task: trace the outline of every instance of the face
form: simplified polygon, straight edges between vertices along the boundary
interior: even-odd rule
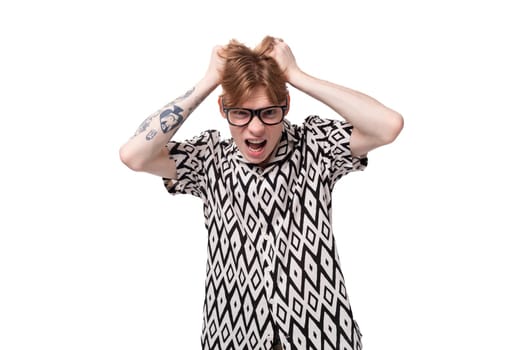
[[[263,165],[268,161],[281,138],[283,127],[283,122],[275,125],[264,125],[257,116],[254,116],[248,125],[241,127],[229,125],[231,134],[233,139],[244,158],[250,163]],[[265,108],[273,105],[266,95],[264,88],[257,88],[247,101],[236,107],[255,109]],[[221,113],[225,119],[227,117],[221,107]]]

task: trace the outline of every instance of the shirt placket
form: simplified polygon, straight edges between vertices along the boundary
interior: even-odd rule
[[[277,285],[276,284],[276,261],[277,257],[276,250],[276,238],[280,228],[275,227],[271,227],[272,223],[268,221],[267,216],[269,212],[274,202],[270,196],[274,196],[274,189],[270,188],[263,175],[259,172],[258,176],[257,193],[258,191],[257,201],[257,209],[260,226],[258,241],[258,250],[260,257],[262,266],[264,287],[270,314],[272,318],[272,328],[264,336],[272,341],[274,340],[274,333],[277,331],[275,323],[276,317],[276,304],[275,297]]]

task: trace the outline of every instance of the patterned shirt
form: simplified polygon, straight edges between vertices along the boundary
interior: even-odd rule
[[[352,314],[332,230],[331,215],[331,193],[337,180],[349,172],[367,168],[367,158],[353,156],[350,149],[351,125],[343,121],[327,120],[311,115],[300,125],[293,125],[285,119],[283,134],[268,164],[264,167],[247,163],[232,140],[221,140],[218,131],[207,131],[186,142],[169,142],[170,157],[177,163],[177,180],[164,179],[165,188],[172,194],[181,193],[192,194],[202,199],[205,223],[208,233],[206,274],[201,343],[203,349],[223,350],[230,349],[269,349],[280,341],[284,349],[321,349],[356,350],[361,348],[361,334]]]

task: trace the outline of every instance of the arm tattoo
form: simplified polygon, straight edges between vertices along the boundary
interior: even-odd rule
[[[175,103],[185,100],[195,91],[195,86],[189,90],[183,95],[176,98],[174,102],[167,105],[160,113],[160,122],[163,133],[167,133],[180,126],[184,121],[184,117],[181,112],[185,111]],[[196,108],[190,105],[186,117]]]
[[[175,98],[175,102],[179,102],[185,99],[193,93],[195,89],[195,87],[193,87],[193,88],[187,91],[184,95],[180,96],[176,99]]]
[[[182,113],[185,110],[175,104],[184,100],[190,96],[194,92],[195,88],[194,86],[183,95],[180,96],[160,110],[155,113],[144,120],[135,133],[133,137],[135,137],[144,132],[149,128],[152,121],[158,114],[163,133],[167,133],[180,126],[184,122],[184,117]],[[146,134],[146,140],[149,141],[153,139],[157,134],[157,130],[153,129]],[[202,98],[193,105],[189,107],[187,115],[188,115],[202,102]]]
[[[149,141],[153,139],[156,135],[157,134],[157,130],[153,129],[151,131],[150,130],[146,136],[146,140]]]
[[[161,128],[164,133],[167,133],[176,128],[180,126],[184,120],[182,113],[183,109],[178,106],[174,104],[168,107],[161,111],[160,116],[160,120]]]
[[[151,115],[145,120],[144,120],[136,131],[133,137],[135,137],[146,130],[149,126],[154,116],[155,115]]]

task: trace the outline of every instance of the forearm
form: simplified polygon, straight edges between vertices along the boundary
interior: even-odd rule
[[[165,146],[189,116],[199,105],[218,85],[216,80],[206,76],[183,95],[166,105],[150,116],[140,125],[135,134],[130,140],[121,147],[120,154],[123,161],[131,168],[137,170],[147,169],[149,163],[154,162],[161,154],[164,150]]]
[[[378,143],[383,144],[390,142],[396,137],[402,123],[402,117],[396,112],[382,104],[373,98],[367,95],[355,90],[313,77],[299,70],[289,75],[289,83],[296,88],[325,104],[331,108],[362,133],[378,139]]]

